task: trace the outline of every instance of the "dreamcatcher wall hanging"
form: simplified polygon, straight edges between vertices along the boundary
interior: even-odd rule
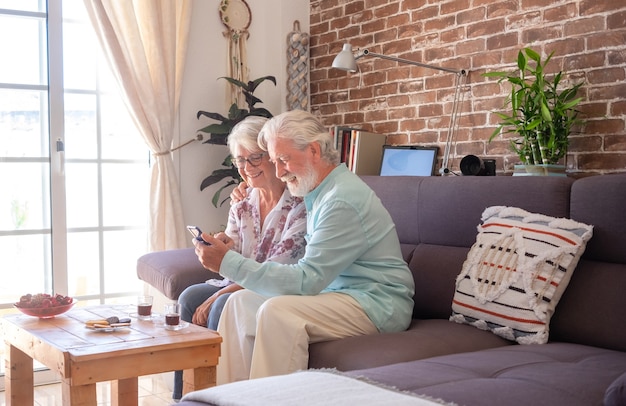
[[[288,111],[298,109],[308,111],[308,67],[309,45],[309,35],[300,31],[300,24],[297,19],[294,23],[294,31],[288,34],[287,39],[287,91],[286,102]]]
[[[227,29],[223,34],[229,40],[228,59],[228,68],[230,77],[246,83],[248,80],[248,75],[246,42],[249,36],[248,28],[251,22],[251,12],[249,7],[245,0],[222,0],[219,7],[220,19]],[[231,85],[231,103],[236,103],[240,106],[245,104],[241,90]]]

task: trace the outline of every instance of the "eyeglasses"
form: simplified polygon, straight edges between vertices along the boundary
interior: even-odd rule
[[[252,154],[247,158],[240,157],[236,158],[232,158],[231,161],[232,165],[237,168],[244,168],[247,161],[251,165],[255,167],[261,164],[263,157],[267,154],[264,152],[262,153]]]

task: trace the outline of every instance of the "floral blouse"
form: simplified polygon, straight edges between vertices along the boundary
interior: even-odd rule
[[[286,187],[278,203],[267,215],[262,229],[260,229],[260,211],[259,190],[250,187],[247,197],[230,208],[228,223],[225,233],[234,241],[233,249],[248,258],[254,259],[258,262],[272,261],[284,264],[295,264],[305,253],[306,214],[306,208],[302,198],[292,196]]]

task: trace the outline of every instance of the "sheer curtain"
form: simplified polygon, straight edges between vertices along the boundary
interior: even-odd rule
[[[180,90],[190,22],[192,0],[85,0],[85,5],[98,37],[125,96],[130,111],[144,139],[154,156],[150,191],[149,250],[154,251],[184,247],[187,240],[183,221],[181,200],[178,181],[170,152],[179,106]]]

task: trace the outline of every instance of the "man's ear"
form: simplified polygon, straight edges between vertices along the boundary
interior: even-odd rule
[[[317,142],[311,142],[308,147],[311,151],[314,162],[318,162],[321,158],[321,147],[319,143]]]

